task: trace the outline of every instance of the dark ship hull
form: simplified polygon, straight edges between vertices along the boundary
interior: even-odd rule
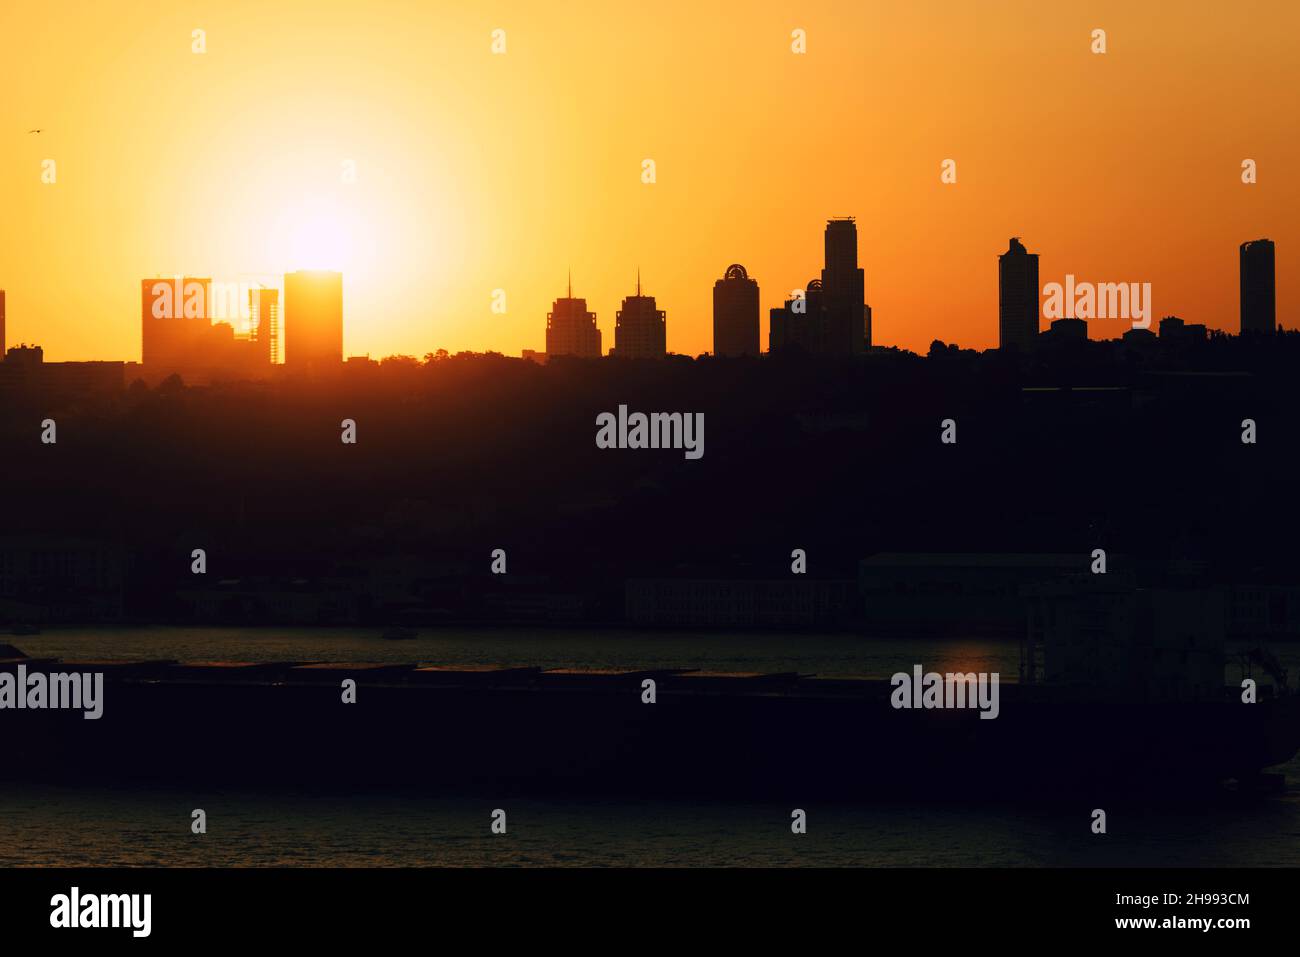
[[[0,710],[8,750],[3,776],[85,783],[124,780],[233,786],[416,787],[467,793],[671,796],[757,800],[863,800],[902,793],[944,800],[1060,795],[1088,802],[1110,794],[1187,793],[1232,779],[1247,781],[1294,756],[1300,741],[1300,699],[1285,695],[1246,705],[1235,696],[1208,702],[1142,702],[1096,699],[1042,687],[1001,686],[999,717],[982,720],[976,710],[897,710],[891,706],[889,682],[785,675],[713,675],[673,672],[607,674],[521,669],[474,671],[375,665],[209,664],[29,661],[27,671],[104,672],[103,716],[87,721],[80,711]],[[356,680],[356,704],[342,702],[344,679]],[[642,703],[646,678],[656,681],[656,703]]]

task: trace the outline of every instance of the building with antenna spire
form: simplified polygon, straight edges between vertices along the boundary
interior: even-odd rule
[[[588,357],[599,357],[602,353],[602,340],[595,313],[588,311],[585,299],[573,297],[571,272],[569,273],[567,296],[556,300],[547,316],[546,339],[546,355],[550,357],[560,355]]]
[[[624,358],[646,358],[657,359],[666,357],[666,312],[658,309],[655,297],[642,295],[641,276],[638,268],[636,295],[625,298],[616,316],[615,343],[612,355]]]

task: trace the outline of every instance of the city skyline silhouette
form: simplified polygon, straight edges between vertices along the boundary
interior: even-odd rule
[[[592,2],[548,12],[510,3],[492,12],[401,9],[401,33],[343,3],[319,4],[314,19],[234,8],[196,19],[161,4],[142,6],[126,58],[108,41],[117,32],[108,11],[78,11],[83,32],[60,31],[59,16],[12,5],[0,17],[0,52],[16,78],[5,95],[16,118],[0,151],[0,200],[8,213],[0,241],[0,285],[10,293],[10,341],[41,342],[51,360],[136,359],[136,293],[127,277],[203,275],[226,278],[324,267],[344,272],[347,355],[544,350],[543,317],[571,266],[611,345],[614,316],[640,263],[670,321],[669,350],[694,356],[711,350],[711,283],[735,262],[760,281],[762,321],[821,269],[821,221],[856,212],[875,342],[923,353],[933,338],[977,349],[996,345],[997,289],[987,281],[989,261],[1019,234],[1039,253],[1044,281],[1070,274],[1098,281],[1151,281],[1159,313],[1230,331],[1236,326],[1236,245],[1266,235],[1282,250],[1300,248],[1300,201],[1286,178],[1300,151],[1271,94],[1300,83],[1283,39],[1300,27],[1294,4],[1264,3],[1239,22],[1103,3],[1090,11],[1095,24],[1009,0],[980,13],[954,5],[886,12],[834,2],[792,12],[773,2],[685,12],[690,29],[678,29],[675,4],[618,15]],[[1296,269],[1277,273],[1279,315],[1300,299]],[[1088,116],[1086,145],[1053,131],[1074,129]],[[1111,38],[1105,54],[1091,50],[1096,26]],[[491,311],[496,289],[507,294],[506,312]],[[1258,167],[1253,183],[1242,182],[1244,160]],[[57,179],[43,183],[44,161],[56,163]],[[1092,334],[1113,338],[1120,323]]]
[[[1024,0],[493,3],[405,0],[14,2],[0,5],[0,346],[0,798],[0,925],[13,929],[185,938],[381,939],[407,923],[426,936],[439,907],[464,927],[550,926],[559,913],[594,914],[677,913],[629,869],[724,868],[761,925],[805,932],[804,903],[896,930],[1041,941],[1102,927],[1289,928],[1264,867],[1300,868],[1300,535],[1300,313],[1300,135],[1288,106],[1300,84],[1295,1],[1046,4]],[[544,895],[531,878],[465,880],[442,869],[599,867],[598,891]],[[822,870],[811,895],[773,874],[787,866]]]
[[[278,286],[247,282],[233,283],[191,276],[141,279],[141,359],[124,364],[124,375],[157,382],[174,374],[193,380],[263,378],[279,362],[299,371],[340,366],[346,359],[369,360],[370,356],[349,356],[344,347],[343,278],[341,272],[309,270],[286,274]],[[855,218],[837,216],[826,223],[826,268],[763,319],[759,305],[760,285],[739,262],[731,264],[714,284],[711,354],[732,357],[794,351],[817,355],[861,355],[873,351],[872,319],[857,251]],[[998,349],[1029,353],[1064,340],[1097,340],[1095,318],[1107,319],[1107,304],[1129,303],[1127,283],[1097,284],[1099,299],[1075,319],[1074,275],[1065,276],[1069,287],[1068,318],[1051,318],[1042,301],[1056,284],[1040,285],[1037,253],[1028,254],[1019,237],[1011,237],[1008,252],[999,257]],[[580,357],[662,358],[674,351],[667,346],[670,322],[654,296],[643,294],[639,268],[635,292],[624,298],[609,337],[600,330],[599,312],[589,309],[585,297],[574,297],[570,270],[565,295],[555,299],[545,318],[545,349],[520,349],[523,358]],[[1240,243],[1238,334],[1270,334],[1286,328],[1276,314],[1275,244],[1267,238]],[[1131,321],[1112,338],[1140,339],[1176,325],[1184,338],[1229,330],[1168,314]],[[23,342],[14,361],[47,360],[39,342]],[[8,349],[5,291],[0,288],[0,362]],[[299,343],[291,348],[284,340],[291,336]],[[447,351],[428,348],[422,356]]]

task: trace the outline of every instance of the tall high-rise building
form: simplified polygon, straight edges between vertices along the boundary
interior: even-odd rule
[[[825,232],[825,266],[819,279],[810,280],[803,294],[787,300],[784,306],[772,309],[769,339],[771,352],[794,349],[817,355],[843,356],[860,354],[871,349],[871,309],[865,302],[865,285],[864,270],[858,267],[857,231],[855,221],[850,217],[828,220]]]
[[[759,355],[760,315],[759,288],[757,282],[750,278],[742,265],[734,264],[725,269],[724,277],[716,281],[713,292],[713,353],[718,356],[754,356]]]
[[[828,353],[841,355],[858,354],[869,348],[864,270],[858,266],[858,238],[855,220],[851,217],[828,220],[824,235],[825,265],[821,275],[825,310],[825,348]]]
[[[6,353],[6,336],[5,313],[5,291],[0,289],[0,361],[2,361]]]
[[[142,324],[141,329],[141,362],[149,371],[156,370],[160,375],[187,374],[203,361],[205,339],[210,329],[211,279],[188,277],[169,278],[158,277],[141,281]]]
[[[262,287],[249,290],[250,326],[250,337],[257,345],[258,354],[269,364],[275,364],[279,358],[279,336],[280,322],[279,289]]]
[[[595,313],[587,311],[586,299],[572,297],[572,288],[570,279],[567,296],[554,301],[552,310],[547,316],[546,341],[546,356],[567,355],[590,357],[599,357],[602,353],[602,340]]]
[[[1027,352],[1035,345],[1039,332],[1038,254],[1029,254],[1017,236],[1010,239],[1008,251],[999,256],[999,349]]]
[[[284,332],[284,363],[288,368],[303,371],[314,369],[328,370],[341,365],[343,353],[343,293],[341,273],[324,271],[299,271],[285,275]]]
[[[1240,246],[1239,262],[1240,266],[1240,333],[1270,333],[1276,330],[1275,296],[1275,254],[1274,243],[1266,238],[1244,243]]]
[[[642,296],[640,277],[638,272],[637,294],[624,298],[621,309],[616,314],[614,355],[624,358],[664,358],[666,354],[666,311],[658,310],[654,296]]]

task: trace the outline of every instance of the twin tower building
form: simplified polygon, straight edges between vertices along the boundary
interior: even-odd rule
[[[864,271],[857,264],[857,230],[853,218],[830,219],[825,230],[825,266],[819,278],[810,281],[806,290],[797,290],[782,307],[770,309],[769,349],[773,352],[800,350],[814,354],[855,355],[869,350],[871,338],[871,310],[865,303]],[[758,285],[742,265],[733,264],[715,284],[713,298],[713,354],[720,356],[757,356],[760,351],[760,302]],[[666,311],[658,309],[655,297],[643,295],[639,275],[636,294],[625,298],[616,315],[615,340],[610,355],[626,358],[663,358],[666,354]],[[602,340],[595,313],[588,311],[586,299],[573,298],[571,284],[567,297],[557,299],[547,317],[546,348],[547,356],[566,355],[594,357],[602,356]]]

